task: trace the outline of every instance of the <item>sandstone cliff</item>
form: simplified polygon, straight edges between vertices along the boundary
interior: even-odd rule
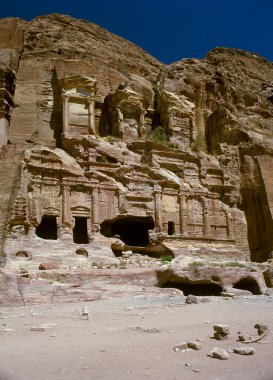
[[[262,262],[270,258],[273,247],[273,195],[271,177],[272,160],[273,64],[256,54],[235,49],[215,48],[203,59],[187,59],[165,66],[135,45],[106,31],[94,24],[60,15],[50,15],[37,18],[30,22],[18,19],[4,19],[0,21],[0,60],[1,90],[0,94],[1,116],[0,120],[1,164],[0,191],[1,205],[0,214],[3,262],[8,266],[15,266],[24,259],[26,266],[37,267],[43,256],[59,261],[65,258],[70,266],[81,255],[89,257],[103,247],[101,255],[109,260],[124,249],[123,243],[133,251],[157,255],[168,253],[174,256],[196,254],[204,258],[224,257]],[[122,241],[114,246],[111,238],[118,234]],[[78,250],[84,245],[84,252]]]

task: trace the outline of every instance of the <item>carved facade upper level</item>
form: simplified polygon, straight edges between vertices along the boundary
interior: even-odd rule
[[[153,124],[154,111],[145,96],[137,92],[131,83],[120,85],[115,92],[107,96],[103,106],[96,100],[96,80],[92,78],[74,76],[62,78],[58,83],[61,89],[63,109],[62,149],[36,146],[26,151],[23,162],[21,186],[15,201],[10,222],[10,237],[20,228],[26,239],[48,239],[79,244],[89,244],[96,235],[101,233],[109,237],[119,234],[130,245],[150,244],[149,237],[155,234],[164,239],[176,239],[182,241],[236,243],[235,230],[238,226],[236,215],[241,212],[235,207],[238,184],[232,182],[227,167],[236,165],[234,161],[225,162],[204,153],[196,153],[186,148],[190,143],[189,129],[184,122],[190,116],[182,107],[175,96],[167,93],[162,95],[166,109],[162,105],[161,110],[167,117],[162,119],[166,135],[184,144],[184,149],[173,149],[162,141],[157,142],[148,140],[152,129],[159,126]],[[127,227],[140,231],[136,239]],[[187,103],[188,111],[192,108]]]
[[[62,89],[63,109],[63,133],[78,134],[83,135],[96,134],[95,119],[95,105],[96,79],[79,76],[74,76],[72,77],[65,77],[60,80],[60,85]]]

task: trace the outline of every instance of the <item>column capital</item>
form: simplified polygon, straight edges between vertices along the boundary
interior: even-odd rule
[[[100,188],[99,184],[95,184],[91,186],[91,191],[95,190],[99,190]]]
[[[89,103],[94,103],[95,101],[94,97],[93,96],[89,96],[86,98]]]
[[[68,184],[66,184],[62,183],[61,185],[61,189],[64,190],[69,190],[70,192],[71,186]]]
[[[62,96],[63,99],[68,101],[70,97],[70,95],[66,93],[63,93]]]
[[[155,185],[153,191],[154,194],[162,193],[162,190],[161,186],[157,185]]]
[[[183,192],[185,191],[179,191],[178,194],[179,198],[185,197],[185,198],[190,194]]]

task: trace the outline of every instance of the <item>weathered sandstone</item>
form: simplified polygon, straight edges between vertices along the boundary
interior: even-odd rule
[[[128,251],[158,258],[176,258],[169,267],[156,270],[157,278],[152,285],[163,286],[167,283],[202,284],[217,285],[220,291],[228,291],[239,283],[241,288],[261,295],[266,289],[262,270],[250,268],[230,268],[219,265],[210,266],[209,262],[239,261],[244,262],[265,262],[271,259],[273,247],[273,195],[271,175],[273,160],[272,126],[273,114],[273,64],[256,54],[235,49],[215,48],[203,59],[187,59],[165,66],[135,45],[91,23],[61,15],[50,15],[37,18],[30,22],[13,18],[0,20],[0,146],[0,202],[1,263],[8,270],[38,270],[40,265],[54,273],[54,266],[68,272],[77,268],[90,269],[94,262],[104,265],[120,265],[117,257]],[[208,265],[194,270],[183,265],[197,259]],[[267,284],[271,285],[271,271],[267,270]],[[23,279],[24,287],[28,287],[28,279]]]

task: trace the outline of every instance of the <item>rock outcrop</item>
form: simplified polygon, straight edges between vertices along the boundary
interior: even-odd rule
[[[273,106],[273,64],[256,54],[235,49],[215,48],[203,59],[187,59],[165,66],[135,45],[91,23],[61,15],[50,15],[37,18],[30,22],[18,19],[1,19],[0,54],[0,123],[1,165],[0,188],[1,256],[3,265],[9,268],[27,268],[38,269],[41,262],[66,268],[84,265],[100,258],[108,263],[116,264],[115,254],[120,255],[124,250],[153,256],[168,255],[172,257],[182,255],[217,260],[233,260],[264,262],[271,258],[273,247],[273,197],[271,173],[273,151],[272,134]],[[224,278],[232,276],[231,287],[242,278],[252,280],[253,274],[230,274],[230,269],[222,275],[218,285],[225,290]],[[209,274],[203,274],[206,282],[210,276],[220,276],[211,269]],[[260,293],[264,291],[261,279],[255,279]]]

